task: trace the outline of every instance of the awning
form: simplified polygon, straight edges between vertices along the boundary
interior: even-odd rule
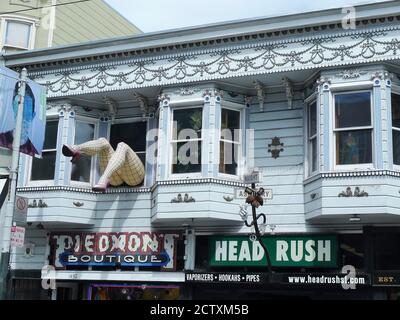
[[[130,272],[108,271],[75,271],[59,270],[57,271],[49,271],[51,272],[42,271],[42,279],[66,280],[75,281],[101,281],[105,282],[110,281],[117,281],[130,282],[134,281],[139,282],[181,283],[185,282],[185,272]]]

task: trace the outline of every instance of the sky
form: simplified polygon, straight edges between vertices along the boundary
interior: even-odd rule
[[[388,0],[377,0],[373,1],[369,0],[106,0],[108,3],[145,33],[150,32],[194,26],[218,22],[259,17],[279,15],[311,11],[322,9],[368,3],[384,2]]]

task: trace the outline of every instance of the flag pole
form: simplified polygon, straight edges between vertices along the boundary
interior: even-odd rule
[[[1,229],[0,234],[1,247],[0,274],[0,299],[3,300],[7,298],[7,288],[9,273],[10,252],[11,230],[14,221],[15,203],[18,178],[18,174],[20,154],[21,135],[23,120],[23,115],[26,89],[27,75],[27,69],[25,68],[21,70],[20,79],[20,84],[18,94],[18,107],[12,149],[12,158],[10,174],[10,186],[7,204],[0,222]]]

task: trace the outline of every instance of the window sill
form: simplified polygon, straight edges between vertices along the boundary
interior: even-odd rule
[[[42,180],[38,181],[29,181],[26,185],[26,187],[50,187],[55,186],[54,181],[55,180]]]
[[[370,163],[372,164],[367,164],[349,165],[335,165],[333,171],[343,172],[344,171],[362,171],[379,170],[376,168],[374,168],[374,164]]]

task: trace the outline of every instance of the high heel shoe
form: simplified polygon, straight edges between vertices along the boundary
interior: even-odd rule
[[[110,183],[108,180],[106,183],[102,183],[96,184],[97,185],[93,186],[92,191],[95,192],[101,193],[105,193],[107,189],[110,185]]]
[[[76,163],[79,161],[80,157],[80,152],[71,148],[66,145],[63,145],[62,152],[65,157],[72,157],[71,162],[75,164]]]

